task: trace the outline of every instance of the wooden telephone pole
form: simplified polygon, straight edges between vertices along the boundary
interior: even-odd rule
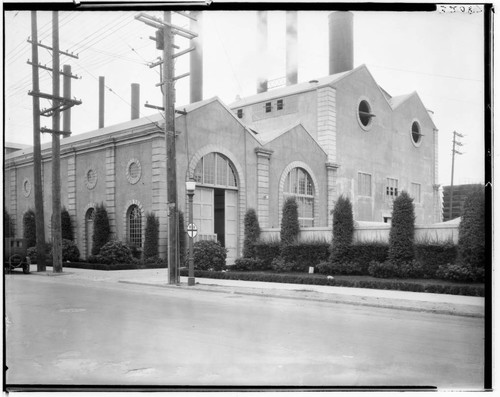
[[[28,94],[34,97],[34,110],[33,108],[35,135],[41,132],[47,132],[52,134],[52,227],[53,272],[57,273],[62,272],[62,248],[61,225],[61,200],[60,196],[61,190],[60,163],[60,135],[70,136],[70,131],[60,131],[60,112],[66,110],[75,105],[81,104],[81,101],[60,97],[60,74],[68,74],[60,71],[59,55],[62,54],[75,58],[79,57],[59,50],[59,33],[58,12],[54,11],[52,15],[52,47],[46,46],[38,42],[36,33],[31,42],[34,47],[41,46],[52,51],[52,57],[53,63],[52,68],[48,68],[39,64],[38,61],[37,51],[33,50],[33,62],[27,62],[33,66],[34,73],[33,76],[33,90]],[[38,68],[40,68],[52,71],[52,95],[40,92],[38,81]],[[48,117],[52,116],[52,129],[44,128],[40,128],[39,115]],[[52,108],[39,111],[39,97],[52,100]],[[41,158],[34,158],[35,164],[39,161],[38,165],[41,169]],[[36,31],[36,13],[34,16]],[[76,76],[69,76],[75,78]],[[39,137],[37,139],[39,143]]]
[[[174,77],[174,58],[186,54],[194,49],[194,46],[174,54],[173,49],[178,48],[174,43],[173,36],[178,35],[190,39],[197,37],[197,35],[183,28],[173,25],[171,21],[171,11],[165,11],[163,20],[141,13],[137,15],[136,19],[157,29],[156,37],[152,38],[157,44],[157,48],[163,50],[163,60],[150,66],[162,66],[162,80],[159,85],[162,89],[163,97],[163,109],[165,113],[165,132],[167,179],[168,225],[168,284],[176,284],[180,283],[179,270],[179,247],[178,224],[177,191],[175,132],[175,95],[174,82],[179,79],[188,76],[189,73]],[[188,18],[193,19],[190,15],[183,12],[176,12]]]

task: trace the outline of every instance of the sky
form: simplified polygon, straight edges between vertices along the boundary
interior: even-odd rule
[[[484,183],[484,16],[480,7],[476,6],[473,13],[411,12],[354,12],[354,67],[365,64],[381,87],[394,97],[416,91],[427,108],[433,112],[433,119],[439,131],[439,184],[450,185],[453,131],[463,134],[461,154],[455,160],[454,184]],[[158,68],[151,68],[147,65],[161,55],[149,37],[154,34],[154,29],[135,19],[138,11],[60,11],[59,15],[60,29],[60,49],[78,54],[78,59],[62,56],[60,65],[69,64],[80,79],[72,81],[72,95],[83,103],[72,110],[72,136],[98,129],[98,76],[105,76],[105,127],[130,120],[131,83],[139,83],[141,103],[162,104],[161,90],[155,86],[160,80]],[[227,105],[239,97],[256,94],[258,62],[263,57],[257,46],[256,11],[208,11],[203,16],[204,99],[217,96]],[[5,141],[33,145],[32,98],[27,92],[32,89],[31,66],[26,62],[31,59],[31,45],[26,41],[31,35],[31,17],[29,11],[9,11],[5,13],[4,38],[4,71]],[[298,83],[328,75],[328,11],[298,11]],[[285,77],[285,11],[270,11],[268,18],[268,75],[271,80]],[[51,46],[51,11],[38,11],[38,38],[44,44]],[[189,104],[189,77],[176,82],[176,107]],[[52,93],[51,73],[40,69],[40,88],[42,92]],[[185,55],[176,60],[176,76],[188,71],[189,56]],[[52,62],[50,50],[39,48],[39,62],[50,67]],[[189,19],[174,13],[173,23],[189,29]],[[141,106],[141,118],[158,112]],[[189,46],[187,39],[175,39],[182,50]],[[42,117],[41,126],[52,127],[51,119]],[[51,136],[42,133],[42,143],[50,142]],[[41,108],[50,108],[49,100],[41,100]],[[152,11],[150,15],[162,17],[162,12]]]

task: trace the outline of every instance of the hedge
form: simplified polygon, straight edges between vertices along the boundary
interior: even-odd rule
[[[434,243],[419,243],[415,244],[415,259],[420,262],[423,266],[424,278],[434,278],[440,266],[455,263],[457,256],[457,246],[450,242],[442,243]]]
[[[138,262],[132,263],[108,264],[93,263],[83,262],[65,262],[62,267],[71,268],[75,268],[95,270],[102,270],[106,271],[119,270],[129,270],[144,269],[167,268],[166,264],[158,263],[159,262],[151,263]]]
[[[359,280],[341,279],[303,275],[271,273],[222,272],[199,271],[195,271],[195,277],[204,278],[270,282],[317,285],[336,286],[358,288],[396,290],[460,295],[477,296],[484,296],[484,286],[476,285],[462,285],[430,284],[414,283],[400,280]],[[180,276],[187,276],[187,269],[181,269]]]
[[[263,269],[271,269],[272,260],[280,256],[280,252],[281,246],[279,241],[259,241],[254,244],[255,254],[255,259],[260,259],[263,263]]]
[[[319,263],[327,260],[330,254],[329,250],[331,245],[327,242],[319,241],[312,241],[310,242],[296,242],[282,247],[281,256],[286,263],[295,263],[294,268],[298,271],[307,271],[309,267],[313,267],[319,264]]]

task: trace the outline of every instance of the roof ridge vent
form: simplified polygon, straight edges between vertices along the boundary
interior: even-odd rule
[[[311,80],[308,82],[311,84],[317,84],[319,81],[315,79]]]

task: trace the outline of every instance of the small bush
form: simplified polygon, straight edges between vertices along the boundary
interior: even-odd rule
[[[133,258],[129,247],[124,243],[120,241],[110,241],[103,246],[100,251],[99,255],[104,258],[105,258],[106,262],[104,263],[109,263],[113,264],[120,263],[131,263]]]
[[[91,255],[85,260],[89,263],[94,264],[111,264],[111,260],[108,258],[104,257],[101,255]]]
[[[195,243],[193,247],[194,268],[200,270],[211,270],[220,271],[225,269],[225,262],[227,255],[227,250],[217,241],[209,241],[203,240]]]
[[[277,272],[290,272],[294,270],[295,264],[290,262],[286,262],[283,258],[279,257],[277,258],[276,258],[272,261],[271,266],[272,270],[276,271]]]
[[[454,281],[467,282],[484,282],[485,276],[484,268],[474,268],[469,265],[465,265],[458,263],[460,264],[451,264],[443,265],[439,266],[436,276],[441,279]]]
[[[283,246],[281,250],[281,257],[288,263],[296,263],[295,269],[298,271],[307,271],[309,267],[313,267],[322,262],[327,260],[329,256],[329,250],[330,244],[323,241],[311,241],[307,242],[295,242],[289,245]]]
[[[248,209],[245,215],[244,222],[244,233],[243,256],[245,258],[251,258],[255,257],[255,244],[260,237],[260,226],[258,220],[257,215],[254,209]]]
[[[354,237],[354,223],[351,203],[348,197],[340,196],[335,205],[333,212],[333,217],[332,240],[330,260],[332,262],[340,262],[348,260],[349,251]]]
[[[80,255],[80,254],[79,250],[77,246],[72,240],[64,239],[62,241],[62,260],[65,261],[75,262],[79,261]]]
[[[144,242],[143,256],[145,260],[158,256],[159,234],[159,222],[157,217],[152,212],[146,215],[145,239]]]
[[[255,252],[255,258],[261,260],[263,264],[263,269],[270,269],[272,261],[276,258],[280,256],[281,245],[279,241],[259,241],[254,244]]]
[[[37,249],[36,244],[35,246],[29,247],[27,250],[27,256],[30,260],[32,264],[36,264],[37,262]],[[50,243],[46,243],[44,244],[45,250],[45,258],[46,264],[51,264],[52,262],[52,244]]]
[[[36,246],[36,224],[35,213],[32,209],[28,209],[23,216],[23,237],[26,241],[27,248]]]
[[[394,200],[393,207],[391,227],[389,237],[389,260],[395,263],[399,263],[411,261],[414,259],[414,239],[415,229],[414,225],[415,219],[413,200],[408,194],[408,193],[404,191]]]
[[[263,270],[263,265],[264,267],[262,260],[253,258],[237,258],[233,266],[228,266],[228,270],[235,271],[258,271]]]
[[[424,277],[424,266],[418,260],[414,260],[410,262],[404,262],[397,265],[398,272],[397,277],[402,278],[411,278],[416,279]]]
[[[298,206],[294,197],[287,197],[283,205],[282,214],[281,230],[280,234],[281,244],[284,246],[291,244],[296,241],[299,233],[300,229],[298,218]]]
[[[440,266],[455,262],[457,255],[457,247],[452,241],[444,242],[420,242],[415,245],[415,258],[422,264],[423,270],[423,278],[435,278],[438,270]]]
[[[141,266],[141,267],[146,268],[167,268],[168,266],[167,261],[158,257],[151,257],[142,261]]]
[[[61,211],[61,227],[62,239],[65,240],[73,241],[74,240],[73,233],[73,228],[71,222],[71,218],[69,213],[65,207],[63,207]]]
[[[369,275],[379,278],[398,278],[398,268],[393,262],[389,261],[384,262],[380,263],[380,262],[373,261],[369,263],[368,271]]]

